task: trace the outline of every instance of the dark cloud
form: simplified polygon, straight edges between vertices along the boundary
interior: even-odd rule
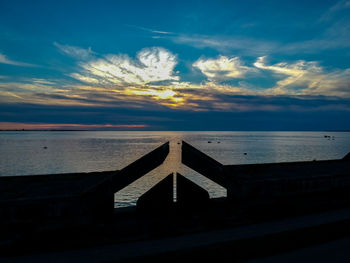
[[[154,107],[147,110],[123,107],[103,107],[63,106],[53,106],[26,104],[0,104],[0,118],[2,122],[52,123],[91,124],[111,124],[136,125],[143,124],[149,126],[141,129],[150,130],[350,130],[350,101],[322,97],[306,98],[301,97],[297,98],[285,97],[233,96],[227,96],[219,99],[242,105],[260,105],[261,110],[256,106],[254,110],[244,111],[222,111],[214,110],[208,111],[176,110],[165,107]]]

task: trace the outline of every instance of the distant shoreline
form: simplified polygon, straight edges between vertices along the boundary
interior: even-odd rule
[[[221,130],[217,131],[211,130],[89,130],[67,129],[7,129],[3,130],[0,130],[0,132],[10,132],[8,131],[25,132],[37,131],[44,132],[56,132],[75,131],[79,132],[84,131],[95,131],[93,132],[100,131],[137,131],[156,132],[156,131],[163,132],[169,132],[173,131],[182,132],[350,132],[350,130],[245,130],[247,131],[241,130]]]

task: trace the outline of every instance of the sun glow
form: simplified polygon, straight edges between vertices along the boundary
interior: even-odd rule
[[[125,91],[127,92],[125,93],[132,95],[149,96],[156,100],[161,104],[176,107],[182,105],[185,99],[181,97],[177,97],[177,93],[175,91],[167,89],[167,90],[147,89],[129,89]]]

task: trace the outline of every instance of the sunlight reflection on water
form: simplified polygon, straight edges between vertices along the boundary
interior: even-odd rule
[[[134,132],[114,131],[36,132],[0,132],[0,175],[22,175],[81,172],[116,170],[124,167],[164,143],[170,140],[170,152],[163,165],[157,168],[116,194],[115,198],[117,207],[132,205],[136,203],[137,198],[170,173],[177,171],[208,190],[211,197],[226,196],[226,190],[181,164],[181,147],[178,143],[184,140],[224,164],[236,164],[293,161],[321,160],[342,158],[350,149],[350,132],[344,132]],[[330,135],[330,139],[323,136]]]

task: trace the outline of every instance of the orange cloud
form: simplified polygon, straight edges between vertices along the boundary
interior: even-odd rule
[[[58,124],[36,123],[28,123],[6,122],[0,122],[0,130],[23,130],[21,129],[30,130],[60,130],[64,129],[75,130],[87,130],[91,129],[112,128],[141,128],[148,127],[148,125],[142,124],[116,124],[118,125],[112,124]]]

